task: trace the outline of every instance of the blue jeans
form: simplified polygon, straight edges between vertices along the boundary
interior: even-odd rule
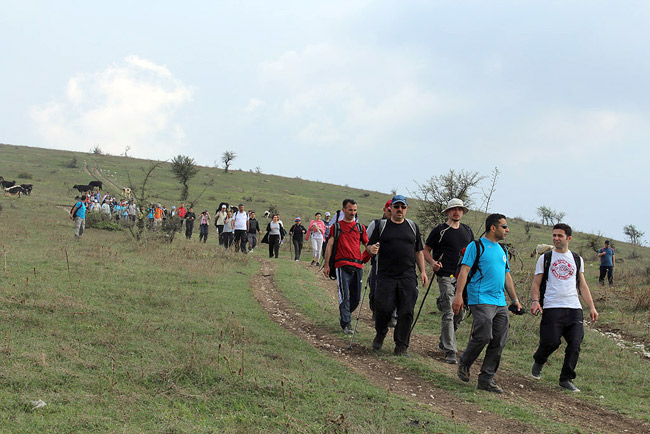
[[[342,266],[336,269],[337,284],[339,299],[340,324],[343,329],[347,326],[351,324],[351,314],[358,307],[360,299],[360,295],[362,287],[362,275],[363,269],[350,266]]]

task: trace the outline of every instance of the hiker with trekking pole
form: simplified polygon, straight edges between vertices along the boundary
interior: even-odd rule
[[[423,287],[427,285],[428,279],[426,274],[422,240],[419,228],[412,220],[406,218],[408,208],[407,199],[401,195],[395,195],[391,201],[391,219],[380,220],[378,227],[375,227],[368,245],[368,253],[376,258],[377,280],[373,299],[376,335],[372,343],[373,350],[377,351],[381,349],[388,330],[388,326],[393,311],[397,308],[397,323],[394,330],[394,354],[398,356],[406,356],[409,343],[415,305],[418,297],[418,281],[415,269],[416,265],[420,273],[420,280]]]

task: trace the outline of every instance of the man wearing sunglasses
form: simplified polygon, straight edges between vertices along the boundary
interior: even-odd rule
[[[406,219],[408,207],[406,198],[400,194],[392,197],[390,219],[381,220],[379,227],[374,230],[368,244],[368,253],[376,257],[377,281],[374,297],[375,321],[376,336],[371,344],[374,350],[381,349],[393,311],[397,308],[397,323],[394,331],[395,355],[402,356],[407,354],[415,304],[418,296],[416,265],[419,270],[422,285],[426,286],[428,279],[426,274],[421,235],[418,227],[413,221]]]
[[[485,225],[485,236],[478,241],[469,244],[463,258],[460,272],[457,281],[457,291],[452,304],[453,314],[458,314],[463,306],[463,287],[467,289],[467,302],[473,317],[472,329],[469,341],[458,362],[458,378],[467,383],[470,378],[470,367],[483,350],[487,346],[477,385],[478,389],[496,393],[503,393],[503,389],[495,383],[494,378],[500,362],[502,351],[508,339],[509,321],[509,314],[504,292],[504,287],[518,311],[523,309],[518,300],[510,270],[507,255],[499,242],[505,239],[509,231],[505,216],[501,214],[492,214],[487,217]]]

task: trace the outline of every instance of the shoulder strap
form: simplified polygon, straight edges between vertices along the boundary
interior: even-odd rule
[[[378,226],[379,232],[379,237],[377,238],[380,238],[384,230],[386,225],[387,219],[380,219],[379,222],[379,228]],[[376,227],[377,229],[377,226]]]
[[[551,263],[553,250],[544,253],[543,266],[543,271],[542,280],[540,284],[539,293],[539,303],[543,308],[543,303],[545,291],[549,273]]]
[[[574,260],[576,264],[576,288],[578,292],[579,295],[581,295],[580,286],[580,282],[581,262],[581,258],[579,254],[572,251],[573,252],[571,252],[574,258]]]
[[[480,239],[479,240],[475,240],[474,242],[476,249],[476,256],[468,277],[468,281],[477,271],[480,273],[480,278],[482,278],[482,272],[480,271],[479,262],[481,254],[483,253],[484,247]]]
[[[414,234],[417,234],[417,230],[416,225],[414,221],[409,219],[406,219],[406,220],[411,228]]]

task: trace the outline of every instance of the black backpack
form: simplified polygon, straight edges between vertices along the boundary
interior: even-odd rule
[[[336,280],[336,272],[335,265],[337,260],[335,259],[337,246],[339,237],[341,232],[341,227],[338,221],[333,224],[331,228],[334,232],[329,236],[334,237],[331,253],[329,259],[329,276],[331,280]],[[359,233],[361,239],[363,232],[363,226],[358,221],[352,229],[353,232],[355,227]],[[362,264],[362,261],[355,259],[345,258],[341,258],[337,261],[344,261],[343,260]]]
[[[480,239],[474,240],[473,243],[475,244],[477,252],[475,260],[471,268],[467,278],[465,286],[462,290],[464,306],[468,306],[467,284],[469,283],[472,278],[477,272],[480,273],[479,281],[483,276],[479,266],[479,261],[482,254],[484,250],[483,244]],[[459,262],[458,262],[454,276],[457,280],[462,265],[462,261],[467,247],[461,250]],[[507,248],[504,244],[498,243],[507,255],[508,253]]]
[[[544,298],[552,257],[553,250],[544,253],[544,266],[542,280],[540,284],[539,291],[539,304],[543,307]],[[579,278],[580,274],[581,260],[580,255],[574,252],[571,252],[574,258],[576,265],[576,287],[579,295],[580,293],[580,283]]]
[[[81,199],[80,201],[76,202],[71,209],[70,212],[72,215],[73,220],[75,218],[76,218],[78,212],[80,208],[80,207],[75,208],[77,204],[82,203]],[[73,212],[74,210],[74,214],[72,214]]]

